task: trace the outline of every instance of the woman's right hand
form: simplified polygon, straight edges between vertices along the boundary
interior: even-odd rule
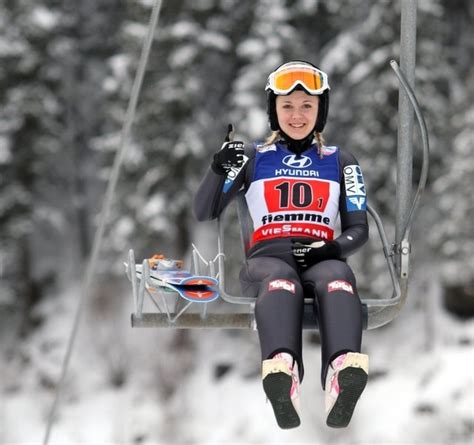
[[[228,132],[225,141],[221,148],[214,156],[212,164],[212,169],[217,173],[222,175],[227,173],[232,168],[239,167],[243,164],[244,158],[244,142],[240,141],[232,141],[231,137],[233,133],[233,126],[229,123]]]

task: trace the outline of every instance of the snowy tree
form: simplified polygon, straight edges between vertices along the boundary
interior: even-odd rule
[[[1,199],[0,224],[1,241],[5,267],[4,272],[16,305],[22,306],[22,332],[27,331],[31,321],[31,307],[42,297],[42,288],[46,281],[50,281],[53,277],[45,269],[36,265],[38,261],[44,261],[47,255],[44,251],[38,254],[36,242],[43,234],[38,233],[45,227],[53,227],[61,216],[51,205],[51,198],[48,194],[48,185],[54,180],[57,170],[47,165],[59,148],[58,135],[59,107],[54,88],[54,72],[45,67],[44,62],[48,57],[49,32],[57,25],[57,10],[47,10],[40,4],[31,4],[27,2],[18,2],[3,9],[1,16],[1,53],[3,70],[0,75],[3,93],[1,97],[1,150],[2,154],[0,192]]]
[[[9,258],[5,273],[13,293],[25,306],[25,318],[29,319],[32,305],[41,298],[43,285],[59,278],[64,281],[81,273],[81,264],[90,249],[90,234],[93,229],[93,215],[97,210],[97,200],[91,198],[101,191],[102,184],[98,177],[100,158],[93,139],[103,134],[107,114],[101,108],[105,101],[101,86],[105,76],[104,57],[115,52],[117,43],[113,29],[116,25],[120,2],[116,1],[102,2],[98,5],[94,2],[72,2],[44,5],[40,3],[18,2],[10,5],[1,18],[4,22],[2,29],[2,58],[5,62],[1,80],[5,93],[2,97],[2,181],[0,188],[2,199],[2,243]]]
[[[380,212],[391,240],[394,232],[398,81],[388,62],[399,58],[400,2],[356,0],[164,0],[131,136],[96,276],[93,299],[88,303],[75,362],[66,384],[67,402],[57,416],[58,437],[117,443],[162,441],[178,443],[231,440],[265,441],[380,442],[381,436],[388,441],[465,443],[472,437],[472,378],[464,365],[459,379],[451,379],[470,354],[472,321],[460,323],[436,306],[442,291],[447,309],[463,318],[472,317],[473,262],[472,257],[474,111],[473,107],[472,32],[474,5],[470,0],[418,0],[416,92],[428,126],[432,149],[430,178],[413,233],[412,279],[409,290],[408,310],[382,330],[364,333],[364,347],[371,353],[371,383],[351,428],[335,435],[323,428],[323,402],[317,375],[305,379],[306,415],[311,422],[289,434],[273,427],[273,418],[263,412],[256,332],[134,331],[128,328],[131,293],[121,265],[130,246],[136,248],[138,260],[159,250],[172,257],[184,257],[192,241],[204,244],[209,240],[196,238],[197,227],[210,229],[209,241],[215,239],[214,223],[196,224],[191,211],[193,192],[223,140],[229,121],[236,126],[236,137],[247,142],[264,138],[268,132],[264,86],[268,72],[289,59],[307,59],[328,72],[332,91],[329,118],[324,134],[327,143],[352,151],[363,166],[370,203]],[[37,441],[56,382],[77,298],[76,290],[91,244],[131,90],[153,0],[7,0],[0,3],[0,310],[3,410],[0,409],[0,441]],[[389,296],[384,261],[374,224],[370,241],[362,252],[350,258],[362,297]],[[234,213],[230,213],[228,239],[236,253],[231,278],[238,286],[237,271],[242,259]],[[431,302],[430,354],[419,353],[429,343],[420,336],[420,310],[423,302]],[[415,126],[414,186],[419,175],[421,150],[418,131]],[[19,340],[15,336],[18,323],[35,334]],[[306,346],[308,362],[320,352],[315,343]],[[19,407],[28,416],[30,429],[16,420]],[[49,292],[53,281],[67,284],[68,291]],[[233,414],[215,422],[215,407]],[[378,409],[385,412],[373,423],[373,413]]]
[[[437,204],[438,213],[434,218],[434,223],[428,236],[428,240],[433,249],[433,255],[441,265],[440,270],[445,292],[445,304],[448,309],[461,317],[474,316],[474,275],[472,222],[474,217],[474,200],[471,192],[474,185],[474,108],[473,104],[474,92],[474,71],[471,58],[474,48],[471,29],[474,16],[474,6],[469,2],[458,1],[451,3],[443,3],[443,8],[438,11],[439,17],[436,49],[432,48],[432,57],[430,61],[433,69],[444,74],[435,79],[427,66],[426,72],[429,76],[431,96],[442,96],[444,100],[437,103],[430,102],[429,114],[439,116],[436,127],[431,130],[438,138],[435,142],[440,165],[432,176],[433,201]]]
[[[227,122],[226,115],[231,92],[228,87],[234,77],[238,67],[233,57],[234,46],[252,8],[236,2],[188,2],[164,4],[156,40],[153,48],[136,118],[130,157],[125,168],[124,180],[119,194],[126,197],[118,210],[120,217],[114,230],[120,231],[122,227],[136,249],[146,255],[162,249],[170,256],[183,256],[190,247],[193,218],[191,211],[192,194],[212,155],[219,147],[223,140]],[[136,33],[136,49],[145,31],[144,27],[136,24],[124,29],[125,34],[131,41]],[[137,23],[145,23],[142,12],[136,16]],[[136,61],[137,54],[131,59]]]

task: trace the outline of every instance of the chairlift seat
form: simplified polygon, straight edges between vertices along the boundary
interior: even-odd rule
[[[387,264],[393,287],[393,292],[391,298],[379,299],[361,299],[363,314],[363,325],[364,329],[371,329],[385,325],[393,319],[399,311],[396,307],[400,305],[401,295],[400,286],[396,276],[395,268],[393,262],[393,256],[380,218],[374,209],[369,206],[368,211],[375,221],[377,226],[380,237],[387,262]],[[224,233],[226,224],[224,215],[221,215],[218,220],[218,238],[219,282],[221,298],[230,303],[237,304],[255,304],[255,298],[230,295],[226,290],[226,283]],[[252,224],[245,198],[244,192],[240,190],[236,197],[238,220],[242,245],[245,257],[251,243],[252,231]],[[304,302],[303,325],[303,329],[318,329],[317,317],[314,312],[314,296],[305,296]]]
[[[253,310],[256,298],[230,295],[226,289],[226,270],[224,244],[224,221],[225,211],[217,220],[218,227],[217,254],[214,260],[207,261],[203,259],[196,247],[193,244],[193,265],[195,274],[200,274],[200,264],[205,263],[209,270],[210,275],[219,278],[219,296],[227,303],[247,306],[247,310],[240,312],[218,313],[208,312],[208,303],[200,303],[189,301],[185,304],[178,298],[174,310],[170,310],[164,293],[150,285],[148,265],[147,260],[143,261],[143,273],[139,282],[135,272],[135,259],[133,250],[130,250],[126,276],[131,280],[135,304],[135,311],[132,315],[132,327],[211,328],[226,328],[241,329],[256,328]],[[376,299],[361,298],[363,313],[363,329],[373,329],[387,324],[399,314],[406,301],[410,250],[409,236],[416,208],[427,181],[429,161],[429,147],[427,129],[415,95],[395,61],[390,61],[391,66],[394,70],[414,109],[420,129],[423,146],[423,163],[418,188],[400,237],[398,244],[390,245],[387,238],[381,219],[377,213],[371,206],[367,204],[367,210],[377,227],[393,288],[391,297]],[[238,217],[241,233],[241,238],[244,254],[250,244],[252,226],[243,191],[240,191],[236,198]],[[317,329],[317,319],[314,313],[312,298],[305,298],[303,321],[303,329]],[[149,313],[143,311],[145,292],[149,295],[158,312]],[[400,196],[409,197],[411,192],[411,184],[405,180],[398,185]],[[198,313],[187,311],[191,306],[197,304],[200,308]],[[162,306],[154,299],[154,291],[162,298]],[[403,160],[407,155],[406,150],[413,150],[403,145]],[[399,172],[400,162],[397,166]]]

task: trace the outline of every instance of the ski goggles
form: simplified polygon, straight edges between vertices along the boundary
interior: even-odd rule
[[[314,67],[300,64],[296,64],[286,67],[284,66],[271,73],[268,78],[265,90],[271,90],[277,95],[285,95],[290,93],[297,85],[301,85],[310,95],[319,95],[329,88],[327,74]]]

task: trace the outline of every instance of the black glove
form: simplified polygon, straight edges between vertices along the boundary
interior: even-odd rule
[[[316,241],[310,244],[304,244],[300,242],[293,242],[293,255],[297,263],[302,269],[306,269],[324,260],[333,259],[339,259],[341,255],[341,249],[339,245],[336,241],[331,241],[327,242],[323,241]]]
[[[229,123],[228,132],[225,141],[221,148],[214,156],[211,166],[215,173],[222,175],[226,174],[231,168],[240,167],[244,161],[244,142],[240,141],[231,141],[231,136],[233,133],[233,126]]]

